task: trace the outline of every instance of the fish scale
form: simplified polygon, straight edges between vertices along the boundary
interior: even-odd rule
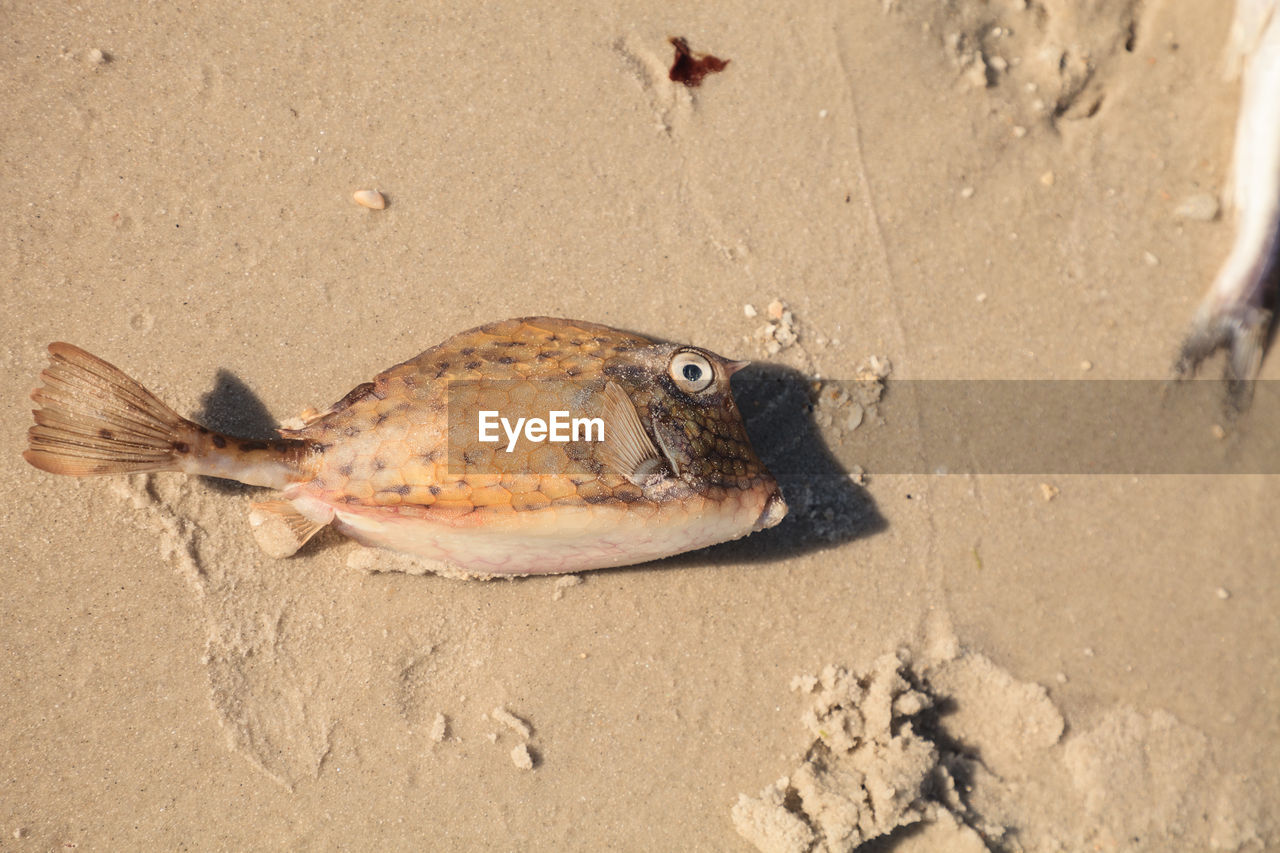
[[[535,317],[501,321],[461,333],[358,386],[327,410],[271,443],[221,435],[180,417],[130,378],[97,357],[64,343],[50,345],[52,361],[33,397],[40,405],[25,458],[43,471],[72,474],[173,471],[226,477],[279,490],[279,499],[256,504],[251,519],[264,550],[281,557],[292,553],[326,524],[363,543],[437,560],[477,575],[552,573],[631,564],[725,541],[779,523],[787,510],[776,483],[751,446],[731,391],[729,377],[743,365],[698,348],[667,343],[588,322]],[[556,411],[598,418],[601,433],[557,443],[511,432],[496,443],[480,440],[479,413]]]

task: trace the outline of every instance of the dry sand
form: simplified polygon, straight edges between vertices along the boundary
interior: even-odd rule
[[[817,376],[850,378],[874,356],[900,378],[1079,378],[1159,378],[1231,237],[1223,220],[1203,222],[1224,183],[1237,91],[1219,75],[1228,14],[1221,0],[990,0],[777,4],[520,4],[474,12],[456,5],[150,4],[7,3],[1,15],[4,317],[0,540],[0,849],[239,849],[800,850],[819,842],[834,850],[904,823],[870,850],[1258,850],[1279,844],[1280,639],[1275,477],[890,476],[788,482],[793,519],[748,541],[648,567],[588,574],[578,586],[550,578],[482,583],[411,574],[331,537],[284,561],[257,552],[245,518],[252,490],[171,476],[82,482],[40,474],[19,459],[31,388],[50,340],[70,340],[122,366],[176,407],[222,428],[254,431],[332,400],[380,370],[476,323],[536,312],[604,322],[741,356],[761,356]],[[666,80],[670,35],[731,61],[694,91]],[[817,431],[856,459],[859,436],[878,422],[827,414]],[[792,317],[761,339],[768,304],[781,297]],[[381,190],[383,211],[352,202],[359,189]],[[766,456],[784,436],[758,435]]]

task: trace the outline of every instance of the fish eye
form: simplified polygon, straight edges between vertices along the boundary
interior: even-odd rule
[[[669,366],[669,375],[681,391],[694,394],[704,391],[711,386],[715,378],[714,368],[706,357],[694,351],[683,351],[676,354],[672,359]]]

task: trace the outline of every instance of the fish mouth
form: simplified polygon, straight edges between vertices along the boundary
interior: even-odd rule
[[[773,527],[782,521],[788,512],[788,507],[779,490],[775,487],[773,491],[767,499],[760,515],[753,526],[753,532]]]

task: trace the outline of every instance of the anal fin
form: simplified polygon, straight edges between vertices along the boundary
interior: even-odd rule
[[[264,553],[273,558],[285,558],[294,554],[326,524],[308,519],[296,510],[291,502],[283,500],[272,500],[252,504],[249,520],[255,539]]]

